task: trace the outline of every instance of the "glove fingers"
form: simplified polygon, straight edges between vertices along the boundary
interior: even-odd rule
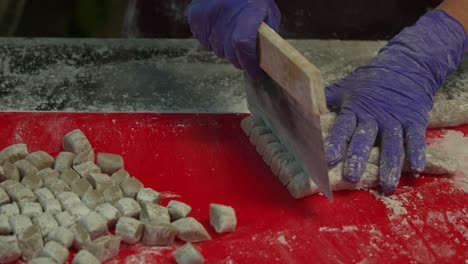
[[[362,118],[358,117],[358,125],[352,137],[348,150],[345,163],[344,170],[343,174],[345,179],[351,182],[358,182],[366,168],[367,163],[369,156],[371,150],[374,145],[377,135],[378,131],[378,127],[377,123],[373,117],[369,116],[365,116]]]
[[[357,124],[356,115],[352,112],[347,110],[343,110],[338,116],[335,123],[326,139],[325,144],[326,157],[328,162],[329,166],[334,166],[343,160],[347,147],[349,141],[353,134]]]
[[[341,106],[342,100],[343,95],[345,90],[341,85],[335,83],[335,84],[329,86],[325,88],[325,93],[327,106],[331,108],[337,108]]]
[[[401,174],[403,162],[403,154],[404,150],[403,143],[403,133],[401,125],[397,121],[388,119],[382,123],[381,136],[381,145],[380,168],[379,174],[380,176],[380,183],[382,190],[386,193],[390,193],[394,191],[398,184]]]
[[[411,169],[414,175],[417,176],[424,170],[426,163],[426,150],[425,129],[418,127],[412,126],[405,129],[406,151],[408,161]]]

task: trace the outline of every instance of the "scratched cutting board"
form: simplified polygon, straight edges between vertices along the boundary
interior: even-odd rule
[[[223,115],[168,114],[38,113],[0,113],[0,148],[16,143],[26,143],[30,151],[44,150],[55,156],[61,149],[61,141],[64,134],[73,129],[80,128],[87,135],[96,151],[118,153],[124,157],[126,169],[148,186],[162,192],[164,205],[173,198],[190,204],[193,208],[192,215],[201,221],[213,237],[212,241],[195,244],[210,263],[408,263],[412,260],[416,263],[464,263],[468,256],[468,223],[467,194],[458,188],[454,179],[429,177],[424,176],[415,180],[405,176],[394,196],[380,197],[377,192],[361,191],[335,193],[335,201],[331,204],[324,196],[318,195],[302,200],[294,200],[274,177],[241,130],[239,124],[244,115],[227,114]],[[174,248],[148,248],[141,246],[123,246],[119,256],[108,263],[174,263],[170,254]],[[209,204],[213,202],[230,205],[235,208],[238,218],[238,230],[232,234],[220,235],[215,234],[209,224]],[[457,129],[468,134],[468,125]],[[433,137],[441,133],[432,130],[428,136]]]

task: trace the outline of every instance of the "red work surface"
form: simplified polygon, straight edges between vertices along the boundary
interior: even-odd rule
[[[200,220],[214,238],[210,241],[196,244],[209,263],[407,263],[411,260],[415,263],[464,263],[468,256],[468,223],[467,194],[455,186],[453,179],[424,176],[418,179],[404,178],[395,194],[388,197],[379,197],[378,192],[360,191],[334,193],[335,200],[331,204],[322,194],[301,200],[294,200],[266,166],[240,128],[239,124],[244,115],[147,114],[34,113],[1,113],[0,148],[15,143],[26,143],[30,151],[44,150],[55,156],[61,149],[61,141],[64,134],[76,128],[83,129],[97,152],[119,153],[124,157],[126,169],[148,186],[164,193],[164,205],[171,199],[177,199],[190,204],[193,208],[191,215]],[[121,254],[109,263],[174,263],[170,254],[174,248],[146,248],[142,246],[123,246]],[[209,203],[219,203],[234,206],[238,217],[238,228],[233,234],[216,235],[209,224]],[[468,133],[468,125],[457,129]],[[437,136],[437,130],[428,135]]]

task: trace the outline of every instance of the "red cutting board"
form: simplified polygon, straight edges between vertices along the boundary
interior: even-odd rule
[[[76,128],[82,129],[97,152],[107,152],[120,154],[124,157],[126,169],[145,184],[165,194],[164,205],[171,199],[176,199],[190,204],[193,208],[191,215],[200,220],[214,238],[210,241],[196,244],[209,263],[442,263],[465,263],[468,258],[468,223],[467,194],[457,187],[455,179],[426,177],[415,179],[406,176],[393,196],[377,198],[378,192],[360,191],[335,193],[335,201],[331,204],[324,196],[318,195],[301,200],[292,199],[286,190],[271,173],[240,128],[240,122],[245,115],[227,114],[209,114],[45,113],[0,113],[0,148],[16,143],[26,143],[30,151],[44,150],[55,156],[61,150],[62,135]],[[174,248],[147,248],[140,246],[123,246],[120,255],[108,263],[175,263],[170,255]],[[209,225],[209,203],[219,203],[233,206],[237,212],[238,228],[233,234],[217,235]],[[457,129],[468,134],[468,125]],[[437,136],[437,130],[428,135]]]

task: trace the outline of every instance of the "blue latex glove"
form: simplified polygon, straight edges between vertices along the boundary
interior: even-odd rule
[[[257,32],[260,26],[261,22],[264,22],[277,32],[280,24],[280,12],[277,6],[273,0],[193,0],[189,6],[188,15],[189,24],[194,37],[200,41],[203,47],[215,53],[219,57],[228,59],[236,68],[244,70],[250,78],[255,79],[261,76],[261,70],[259,66],[259,60],[257,52]]]
[[[381,148],[380,169],[380,184],[383,191],[387,193],[394,191],[399,181],[403,162],[404,144],[406,145],[406,156],[413,173],[417,176],[425,168],[425,153],[426,149],[425,134],[428,122],[428,115],[432,108],[434,95],[446,77],[456,69],[464,55],[467,45],[467,36],[462,25],[443,11],[437,10],[426,14],[413,26],[405,29],[388,43],[368,65],[358,68],[343,80],[326,89],[328,106],[341,108],[335,124],[326,140],[326,153],[329,165],[333,166],[344,159],[345,165],[343,175],[348,181],[357,182],[365,169],[369,154],[377,138]]]

